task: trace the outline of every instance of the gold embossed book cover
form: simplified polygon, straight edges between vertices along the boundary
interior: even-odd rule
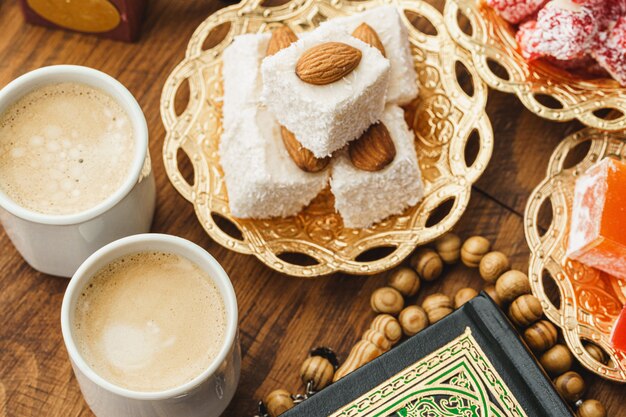
[[[485,295],[481,295],[447,317],[407,340],[387,353],[335,383],[288,412],[283,416],[332,417],[549,417],[572,416],[571,412],[556,392],[550,382],[500,309]]]

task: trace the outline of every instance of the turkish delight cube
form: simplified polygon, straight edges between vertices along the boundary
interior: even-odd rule
[[[611,158],[606,158],[593,166],[576,181],[570,228],[567,256],[584,264],[593,267],[620,278],[626,278],[626,228],[623,223],[626,216],[626,164]]]
[[[511,23],[517,24],[531,17],[545,4],[547,0],[487,0],[486,3],[500,14],[503,18]]]
[[[223,54],[223,77],[224,83],[223,116],[223,132],[219,145],[220,161],[224,174],[231,213],[240,218],[257,218],[284,217],[296,214],[323,190],[327,186],[329,174],[327,170],[317,173],[307,173],[298,168],[287,152],[280,134],[280,127],[273,116],[260,103],[261,84],[260,67],[269,39],[269,34],[238,35]]]
[[[389,86],[387,94],[387,102],[394,103],[401,105],[407,104],[417,97],[418,93],[417,75],[411,53],[407,28],[401,19],[397,7],[389,5],[381,6],[350,16],[331,19],[321,24],[322,29],[329,28],[343,30],[350,34],[361,24],[365,23],[374,29],[384,47],[385,53],[390,62],[390,73]]]
[[[622,85],[626,85],[626,16],[621,16],[611,29],[601,34],[595,48],[593,48],[592,55],[603,68],[615,79]]]
[[[380,171],[372,172],[357,169],[352,163],[347,152],[343,152],[333,160],[331,184],[331,189],[335,197],[335,207],[340,214],[346,227],[353,228],[365,228],[392,215],[402,213],[407,207],[415,205],[423,198],[424,192],[421,173],[417,159],[414,141],[414,136],[408,127],[404,119],[404,113],[401,108],[393,105],[388,105],[381,119],[387,128],[396,149],[396,155],[393,161]]]
[[[263,60],[262,67],[263,90],[262,99],[279,123],[292,132],[303,147],[310,150],[316,157],[321,158],[328,156],[362,134],[373,123],[378,121],[384,109],[386,95],[389,82],[389,61],[376,49],[342,31],[322,30],[318,29],[304,36],[290,46]],[[302,55],[311,48],[327,42],[340,42],[361,50],[361,60],[356,68],[343,78],[329,84],[323,85],[310,84],[300,79],[295,70],[297,63]]]

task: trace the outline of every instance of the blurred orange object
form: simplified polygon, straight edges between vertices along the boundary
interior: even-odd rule
[[[626,352],[626,305],[622,310],[619,316],[613,326],[611,337],[611,342],[614,348],[621,351]]]
[[[576,182],[571,221],[567,256],[588,266],[596,268],[622,279],[626,279],[626,164],[611,158],[605,158],[587,170]]]
[[[26,21],[34,24],[92,34],[108,38],[130,42],[138,39],[146,1],[142,0],[21,0],[22,7]]]

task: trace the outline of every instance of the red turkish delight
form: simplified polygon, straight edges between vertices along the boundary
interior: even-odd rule
[[[595,17],[591,8],[575,4],[570,1],[552,1],[539,11],[537,21],[535,33],[538,38],[536,49],[539,54],[565,60],[582,57],[588,51],[599,28],[599,21]]]
[[[508,21],[519,24],[516,37],[522,56],[528,60],[543,58],[564,69],[586,77],[605,77],[609,75],[626,87],[626,0],[486,0],[486,2]]]
[[[592,51],[592,54],[599,64],[615,78],[621,85],[626,85],[626,16],[619,18],[613,27],[607,31],[600,34],[595,46]]]
[[[493,8],[506,20],[515,24],[519,23],[535,14],[548,0],[487,0],[487,4]]]
[[[567,256],[584,264],[603,271],[619,278],[626,279],[626,228],[623,223],[626,213],[626,164],[611,158],[606,158],[588,169],[576,182],[569,237]]]

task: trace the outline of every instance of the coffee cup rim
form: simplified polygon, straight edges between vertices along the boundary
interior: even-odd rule
[[[0,90],[0,113],[25,95],[39,87],[60,82],[72,82],[88,85],[101,90],[108,94],[127,112],[134,132],[135,148],[131,169],[127,177],[118,189],[104,200],[95,206],[77,213],[58,215],[44,214],[21,206],[0,189],[0,207],[17,217],[35,223],[53,225],[67,225],[83,223],[99,216],[112,208],[128,195],[140,178],[147,157],[149,153],[148,130],[147,123],[143,111],[135,98],[126,87],[117,80],[104,72],[89,67],[77,65],[53,65],[39,68],[28,72],[20,76],[9,83]]]
[[[217,372],[221,364],[225,362],[237,339],[238,327],[238,310],[235,292],[229,277],[217,260],[203,248],[188,240],[172,235],[152,233],[124,237],[101,248],[85,260],[70,280],[63,299],[61,311],[61,320],[62,334],[70,359],[83,375],[96,385],[116,395],[137,400],[161,400],[181,396],[192,391]],[[74,308],[80,292],[98,270],[119,257],[139,252],[152,250],[174,253],[185,257],[208,273],[215,282],[223,298],[227,316],[224,342],[218,353],[205,370],[189,381],[177,387],[159,391],[138,391],[125,388],[110,382],[95,372],[87,363],[80,353],[73,337],[72,326]],[[150,248],[149,244],[157,244],[158,248]]]

